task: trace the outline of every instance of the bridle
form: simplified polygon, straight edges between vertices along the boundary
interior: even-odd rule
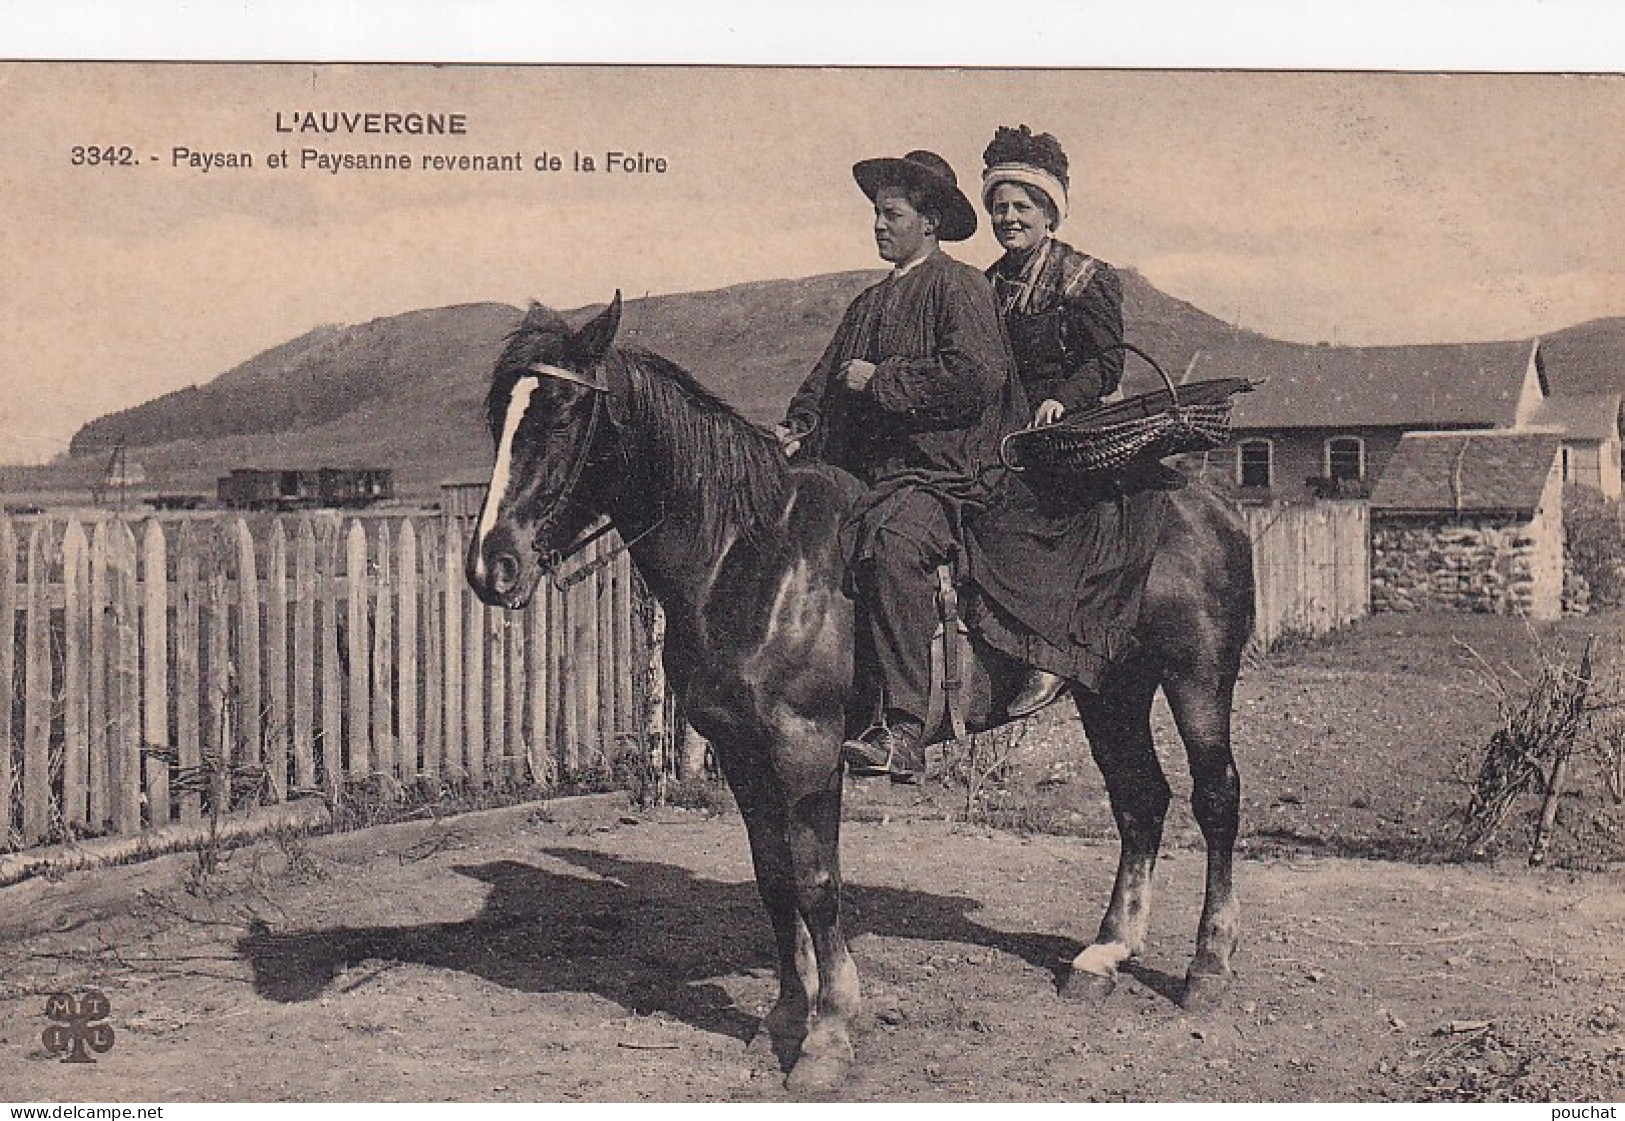
[[[526,373],[568,382],[590,390],[594,393],[585,436],[567,474],[558,499],[542,517],[532,537],[532,548],[540,555],[540,569],[560,591],[565,591],[612,564],[617,557],[647,536],[665,520],[664,506],[658,517],[641,532],[567,575],[560,576],[557,571],[566,561],[615,528],[609,520],[590,532],[580,534],[562,549],[542,551],[536,543],[557,521],[572,502],[575,489],[590,462],[601,418],[607,419],[612,428],[619,429],[620,425],[606,403],[610,396],[610,387],[603,381],[604,367],[602,362],[595,363],[589,375],[539,361],[524,368]],[[619,449],[623,464],[627,463],[625,448]]]

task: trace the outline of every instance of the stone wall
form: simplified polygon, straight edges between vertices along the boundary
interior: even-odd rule
[[[1372,522],[1371,603],[1372,611],[1409,611],[1428,610],[1523,615],[1542,620],[1561,616],[1563,576],[1561,514],[1559,507],[1555,519],[1545,510],[1528,522],[1489,518],[1465,519],[1386,518]]]

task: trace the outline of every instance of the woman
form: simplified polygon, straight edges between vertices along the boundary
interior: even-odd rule
[[[988,269],[1029,403],[1036,402],[1034,424],[1051,424],[1067,413],[1095,404],[1118,387],[1123,367],[1123,351],[1107,349],[1123,342],[1122,287],[1115,269],[1055,238],[1055,231],[1067,215],[1068,161],[1059,143],[1048,133],[1034,136],[1025,124],[1018,129],[1000,128],[984,154],[983,201],[1004,255]]]
[[[1057,699],[1068,680],[1094,690],[1103,669],[1125,651],[1138,611],[1162,496],[1155,494],[1083,493],[1073,480],[1027,477],[1007,483],[997,508],[971,525],[970,568],[980,590],[972,615],[986,641],[1037,669],[1008,710],[1011,716],[1027,716]],[[1000,127],[984,154],[982,199],[1004,254],[988,270],[1028,402],[1036,403],[1033,424],[1048,424],[1092,406],[1117,389],[1123,370],[1123,327],[1121,282],[1113,268],[1056,238],[1056,231],[1068,215],[1068,160],[1057,139],[1021,128]]]

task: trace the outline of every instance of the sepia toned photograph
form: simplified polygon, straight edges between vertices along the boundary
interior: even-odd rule
[[[19,1102],[1526,1102],[1608,1109],[1625,1100],[1625,220],[1625,78],[1617,74],[1178,69],[15,61],[0,64],[7,117],[0,167],[0,823],[0,1097]]]

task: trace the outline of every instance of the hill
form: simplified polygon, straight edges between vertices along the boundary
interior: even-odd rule
[[[215,479],[234,467],[386,466],[394,469],[401,494],[428,496],[448,477],[478,477],[489,467],[490,447],[480,423],[480,406],[491,365],[521,311],[508,305],[484,303],[410,312],[354,326],[322,327],[262,353],[213,379],[88,423],[74,436],[70,462],[50,468],[4,471],[0,486],[31,489],[87,487],[99,476],[111,449],[120,439],[160,490],[212,492]],[[717,290],[630,300],[619,341],[653,349],[679,362],[757,423],[773,423],[822,350],[852,297],[883,274],[866,271],[743,284]],[[1176,378],[1196,349],[1259,337],[1230,327],[1124,271],[1128,340],[1153,353]],[[1156,376],[1134,359],[1129,360],[1130,389],[1151,388]],[[565,312],[573,323],[598,309],[594,307]]]

